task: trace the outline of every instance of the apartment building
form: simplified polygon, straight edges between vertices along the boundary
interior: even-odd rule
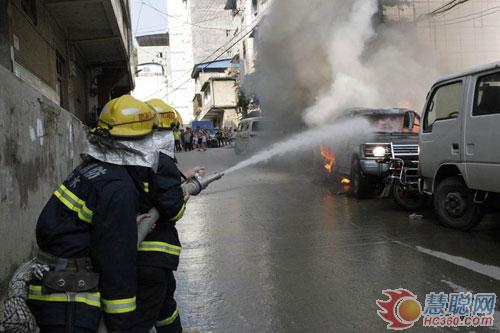
[[[134,84],[130,60],[131,46],[130,20],[128,0],[85,1],[81,0],[68,1],[58,0],[0,0],[0,63],[15,75],[31,85],[52,101],[74,114],[85,123],[95,123],[100,109],[109,99],[130,92]]]
[[[170,0],[168,4],[170,44],[170,80],[168,86],[167,102],[178,110],[182,115],[184,122],[189,123],[194,119],[193,114],[192,100],[195,93],[195,83],[191,76],[193,67],[198,63],[231,57],[232,48],[227,48],[233,35],[231,14],[224,10],[225,0]]]
[[[239,120],[237,109],[238,97],[238,88],[236,78],[239,68],[239,64],[233,64],[230,59],[225,59],[212,62],[202,63],[195,65],[191,76],[195,81],[196,92],[193,99],[193,115],[196,120],[212,121],[213,127],[229,127],[236,128]]]
[[[170,64],[169,33],[160,33],[140,36],[136,36],[136,40],[138,45],[135,50],[136,65],[135,80],[135,88],[131,95],[137,98],[144,101],[155,98],[166,99],[168,92],[169,68]]]

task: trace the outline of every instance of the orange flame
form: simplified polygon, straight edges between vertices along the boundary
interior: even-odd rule
[[[408,100],[403,100],[398,103],[398,107],[408,109],[412,109],[412,103]]]
[[[321,155],[324,159],[324,167],[326,171],[330,174],[331,174],[335,165],[336,161],[336,155],[325,147],[326,146],[321,145],[320,148]]]
[[[341,180],[341,184],[350,184],[351,182],[351,180],[347,178],[342,178]]]

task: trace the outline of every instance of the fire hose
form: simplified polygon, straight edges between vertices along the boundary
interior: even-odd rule
[[[213,182],[222,178],[224,174],[222,173],[217,173],[206,177],[202,177],[198,175],[192,177],[182,184],[182,188],[184,193],[192,196],[196,196],[202,192],[205,189]],[[157,209],[153,207],[147,214],[149,216],[144,219],[138,224],[138,248],[141,243],[146,237],[149,233],[159,218],[159,213]]]
[[[40,262],[35,258],[20,266],[16,271],[9,284],[8,294],[3,304],[2,315],[0,318],[0,333],[29,333],[36,332],[36,325],[35,320],[26,303],[28,292],[28,284],[35,277],[39,279],[43,277],[44,272],[48,270],[48,266]],[[201,193],[211,183],[222,178],[223,173],[218,173],[210,176],[204,177],[196,175],[182,184],[183,191],[186,195],[195,196]],[[152,208],[148,213],[148,217],[138,224],[138,246],[147,236],[159,218],[159,213],[156,208]],[[107,332],[102,322],[98,333],[103,333]]]

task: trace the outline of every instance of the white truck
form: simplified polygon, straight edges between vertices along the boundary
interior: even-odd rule
[[[495,63],[441,79],[433,85],[428,95],[424,111],[420,139],[419,138],[420,154],[419,171],[421,176],[420,185],[422,191],[433,196],[435,210],[441,222],[446,226],[461,230],[469,230],[480,222],[484,214],[485,204],[498,206],[500,189],[500,63]]]

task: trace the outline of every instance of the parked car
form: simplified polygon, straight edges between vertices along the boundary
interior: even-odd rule
[[[368,133],[360,133],[340,145],[333,145],[331,149],[335,155],[335,162],[332,173],[337,176],[349,178],[351,182],[351,193],[358,198],[364,198],[377,191],[381,192],[386,195],[392,194],[395,202],[404,209],[413,210],[418,208],[423,204],[423,199],[418,190],[418,162],[419,158],[418,135],[418,123],[419,115],[414,111],[398,108],[377,109],[359,108],[345,110],[343,115],[335,120],[339,122],[355,119],[366,119],[376,131]],[[405,120],[412,127],[404,128]]]
[[[251,118],[247,118],[240,121],[235,137],[235,143],[234,150],[237,155],[250,151],[254,151],[268,143],[274,123],[261,117],[255,117]]]
[[[496,63],[462,73],[445,77],[434,84],[428,95],[423,118],[423,123],[420,139],[421,156],[420,161],[421,187],[424,192],[433,195],[434,206],[440,220],[444,225],[461,230],[468,230],[479,224],[484,214],[484,208],[489,202],[498,204],[500,189],[500,150],[498,146],[500,142],[500,63]]]

